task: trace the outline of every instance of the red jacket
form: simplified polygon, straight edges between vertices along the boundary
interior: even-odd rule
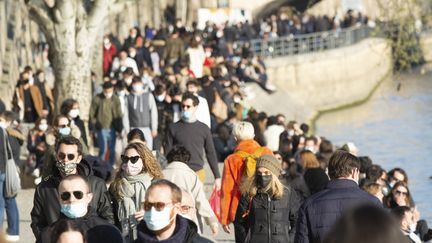
[[[108,49],[107,50],[104,46],[103,49],[103,70],[104,76],[105,76],[109,75],[111,68],[112,63],[114,58],[117,54],[117,50],[115,46],[116,45],[111,44],[111,47]]]
[[[244,140],[239,143],[236,147],[234,153],[230,155],[225,159],[224,164],[224,168],[222,177],[221,198],[221,214],[220,223],[223,225],[227,225],[234,221],[237,208],[241,196],[240,189],[240,183],[244,172],[245,162],[243,158],[235,152],[239,151],[243,151],[247,153],[252,154],[261,147],[255,140],[251,139],[252,140]],[[265,147],[260,155],[269,154],[273,154],[271,150]]]

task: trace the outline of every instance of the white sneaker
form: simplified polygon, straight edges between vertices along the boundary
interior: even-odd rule
[[[19,235],[10,235],[6,234],[5,238],[7,242],[18,242],[20,238]]]

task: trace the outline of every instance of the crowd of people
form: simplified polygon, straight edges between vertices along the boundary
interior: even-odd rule
[[[247,104],[246,94],[242,88],[244,82],[255,82],[270,93],[276,90],[267,78],[264,62],[246,46],[234,49],[226,28],[221,33],[209,26],[203,31],[196,28],[187,29],[178,20],[175,26],[156,32],[147,26],[141,36],[139,28],[132,28],[121,46],[116,37],[108,35],[103,38],[103,77],[92,76],[93,97],[87,125],[80,116],[81,107],[77,100],[65,99],[55,115],[52,91],[47,85],[43,71],[25,67],[20,76],[12,103],[14,111],[8,111],[0,104],[0,189],[12,178],[3,165],[12,158],[19,164],[22,144],[27,144],[28,155],[22,172],[34,176],[36,187],[31,215],[31,227],[37,242],[112,242],[208,242],[203,233],[204,222],[214,235],[218,234],[220,224],[225,232],[235,235],[236,242],[346,242],[346,238],[357,242],[422,242],[432,239],[432,233],[416,209],[409,187],[407,174],[399,167],[387,172],[366,156],[359,156],[354,144],[348,143],[337,149],[327,138],[311,135],[307,124],[291,121],[281,114],[271,115],[255,110]],[[0,198],[0,223],[7,214],[7,240],[19,241],[19,219],[16,196]],[[204,169],[204,162],[208,162],[214,178],[213,189],[220,194],[220,211],[211,206],[205,194],[204,185],[207,176]],[[27,135],[20,132],[20,123],[32,126]],[[285,20],[281,17],[267,21],[270,26],[281,26],[272,22]],[[356,236],[371,237],[364,241],[355,241]],[[97,156],[91,153],[93,147],[99,148]],[[372,213],[381,217],[361,217]],[[221,174],[218,165],[223,162],[224,166]],[[368,234],[371,226],[375,233]]]

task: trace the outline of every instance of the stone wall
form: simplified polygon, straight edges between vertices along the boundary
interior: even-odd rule
[[[260,88],[252,87],[255,97],[249,101],[256,109],[265,111],[270,114],[283,113],[289,118],[296,119],[300,121],[309,121],[320,111],[339,107],[359,101],[366,98],[386,75],[391,73],[391,51],[386,40],[382,39],[369,38],[351,46],[317,53],[270,59],[265,61],[269,78],[277,87],[278,91],[271,95],[265,94]]]

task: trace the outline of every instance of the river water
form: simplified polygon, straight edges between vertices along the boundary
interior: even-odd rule
[[[326,137],[339,146],[349,141],[354,142],[359,149],[359,155],[369,155],[374,163],[381,165],[387,171],[395,167],[402,167],[408,174],[409,186],[415,202],[423,218],[427,220],[430,226],[432,222],[432,179],[429,179],[432,175],[432,66],[424,66],[409,73],[395,76],[383,82],[368,102],[359,106],[324,114],[317,121],[316,134]]]

